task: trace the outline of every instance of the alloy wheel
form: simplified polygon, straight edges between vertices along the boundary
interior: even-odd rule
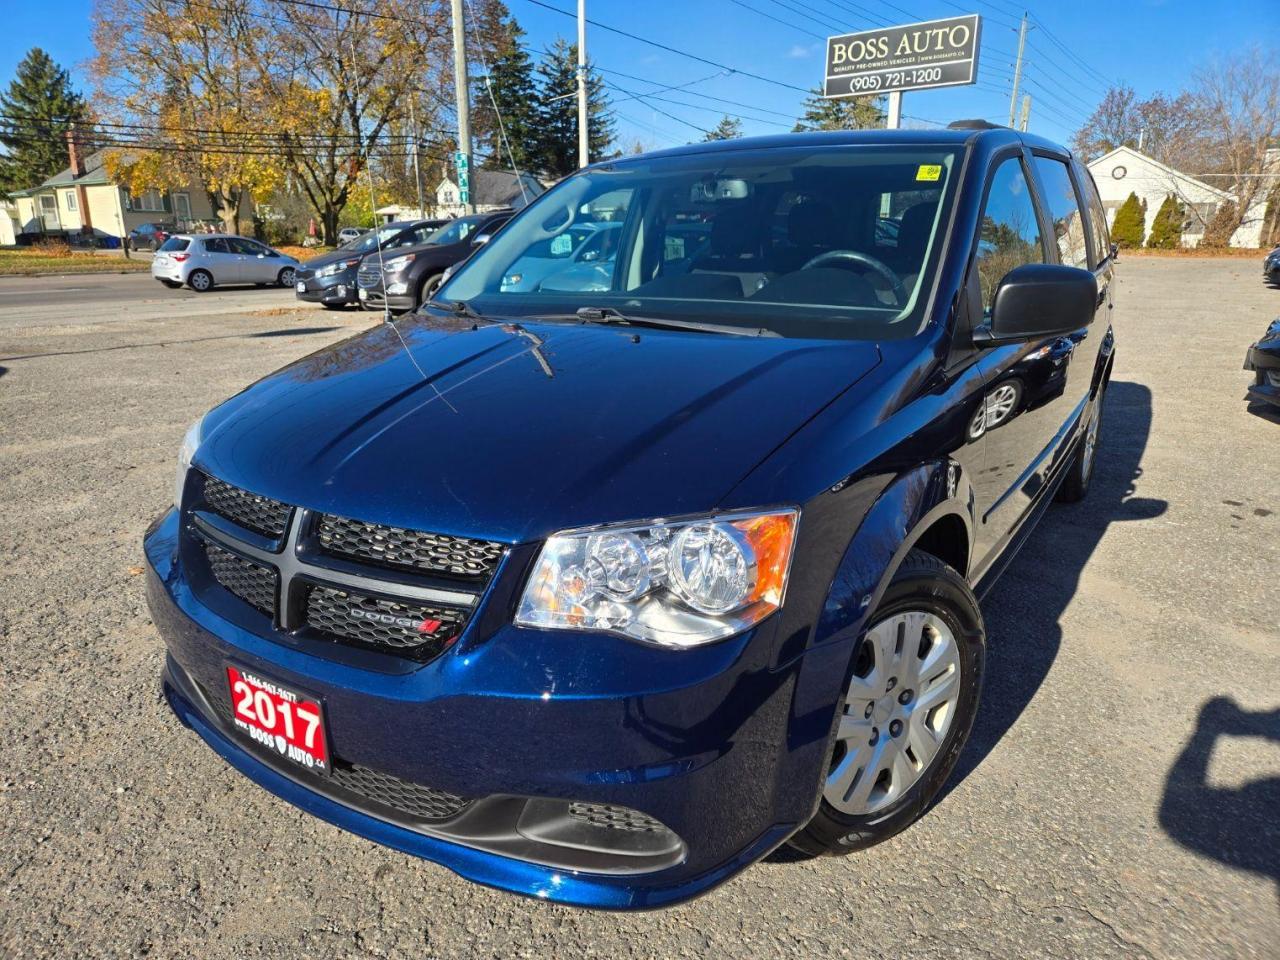
[[[190,276],[188,281],[191,287],[196,290],[202,292],[208,290],[211,285],[210,277],[205,273],[201,271],[197,271]]]
[[[841,813],[859,816],[874,814],[896,802],[919,781],[939,753],[955,718],[961,687],[961,662],[956,638],[951,628],[938,616],[927,611],[913,610],[895,614],[874,625],[867,633],[845,695],[844,709],[839,721],[835,751],[823,794],[826,801]]]
[[[1094,403],[1094,410],[1085,437],[1082,461],[1082,474],[1086,479],[1091,475],[1099,433],[1102,414],[1101,397]]]
[[[293,286],[295,279],[295,272],[293,268],[286,267],[281,271],[278,279],[281,286],[286,287]]]

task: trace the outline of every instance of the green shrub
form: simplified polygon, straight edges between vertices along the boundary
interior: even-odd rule
[[[1147,247],[1155,249],[1178,249],[1181,245],[1181,239],[1185,212],[1182,205],[1172,194],[1168,194],[1162,203],[1152,223],[1151,231],[1147,241]]]
[[[1118,210],[1111,231],[1112,239],[1122,249],[1141,248],[1144,238],[1145,207],[1135,193],[1131,193]]]

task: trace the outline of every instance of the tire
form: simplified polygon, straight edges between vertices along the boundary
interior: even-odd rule
[[[277,279],[278,285],[282,287],[291,287],[294,285],[295,271],[294,267],[284,267],[279,272]]]
[[[345,304],[339,303],[332,303],[322,302],[322,307],[327,310],[342,310],[345,308]]]
[[[415,308],[420,306],[430,298],[434,291],[440,284],[443,274],[439,273],[428,276],[424,279],[418,290],[418,295],[416,301]]]
[[[1100,443],[1105,395],[1105,382],[1089,411],[1089,420],[1077,451],[1055,496],[1056,501],[1064,503],[1072,503],[1080,501],[1087,495],[1097,460],[1097,448]]]
[[[193,270],[188,276],[187,281],[188,286],[193,290],[200,293],[207,292],[212,289],[214,284],[212,275],[208,271],[201,269]]]
[[[182,283],[169,279],[161,278],[162,284],[171,289],[176,289],[181,287]]]
[[[836,724],[835,743],[818,810],[811,822],[790,838],[789,845],[808,855],[844,855],[878,844],[901,832],[922,816],[947,781],[970,734],[980,698],[986,650],[985,631],[979,606],[964,578],[938,558],[913,549],[895,573],[853,654]],[[922,677],[915,672],[922,664],[930,671]]]

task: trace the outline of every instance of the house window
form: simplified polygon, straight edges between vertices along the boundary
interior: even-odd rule
[[[66,209],[73,212],[77,210],[76,194],[72,191],[70,191],[65,194]]]
[[[138,195],[131,195],[130,209],[138,211],[149,212],[164,212],[163,194],[159,190],[149,189]]]
[[[190,197],[188,193],[181,192],[172,194],[174,206],[174,211],[178,218],[185,220],[190,220],[191,216]]]

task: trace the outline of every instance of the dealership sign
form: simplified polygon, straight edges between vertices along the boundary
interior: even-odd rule
[[[980,17],[974,14],[831,37],[827,42],[824,97],[858,96],[975,83],[979,47]]]

